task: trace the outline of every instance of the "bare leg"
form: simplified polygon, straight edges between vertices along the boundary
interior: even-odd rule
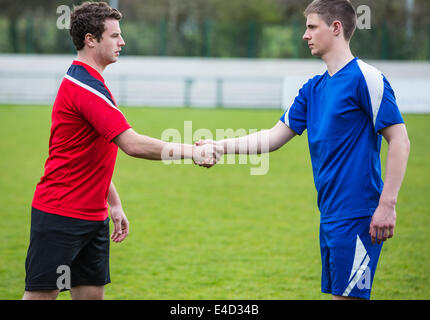
[[[42,290],[40,291],[25,291],[22,299],[25,300],[55,300],[59,294],[59,290]]]
[[[332,298],[334,300],[365,300],[365,299],[353,297],[349,297],[341,296],[333,295]]]
[[[85,285],[81,286],[71,287],[71,294],[72,300],[103,300],[104,298],[104,286],[83,286]]]

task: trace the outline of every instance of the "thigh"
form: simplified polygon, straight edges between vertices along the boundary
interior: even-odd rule
[[[71,266],[81,250],[89,240],[89,237],[94,231],[90,229],[95,225],[91,222],[44,212],[33,208],[32,210],[30,240],[25,264],[26,272],[25,287],[26,291],[53,290],[59,289],[64,290],[70,288]]]
[[[328,243],[330,259],[330,276],[332,285],[331,292],[333,295],[370,299],[371,289],[377,265],[382,247],[382,244],[372,244],[369,229],[371,217],[364,218],[345,220],[333,223],[326,224],[325,229],[329,239]]]
[[[110,241],[109,234],[109,219],[104,220],[106,221],[100,222],[99,227],[92,235],[90,239],[80,251],[76,258],[74,260],[71,267],[71,283],[72,287],[83,286],[103,286],[110,283],[109,260]]]
[[[319,236],[320,242],[321,264],[322,264],[321,281],[321,291],[324,293],[331,293],[332,287],[330,261],[330,253],[327,236],[324,231],[323,225],[320,225],[320,232]]]

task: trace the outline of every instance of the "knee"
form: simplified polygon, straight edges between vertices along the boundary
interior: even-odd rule
[[[55,300],[59,294],[59,290],[44,290],[42,291],[25,291],[22,299],[25,300]]]
[[[72,300],[103,300],[104,298],[104,287],[102,286],[78,286],[76,287],[72,287],[71,290],[71,296]]]

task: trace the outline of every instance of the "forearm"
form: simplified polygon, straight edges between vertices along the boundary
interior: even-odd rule
[[[113,183],[112,181],[109,187],[109,191],[108,194],[107,201],[110,207],[116,207],[121,206],[121,201],[118,193]]]
[[[218,143],[222,145],[225,154],[258,154],[265,153],[269,152],[269,139],[268,130],[264,130],[243,137],[220,140]]]
[[[171,143],[150,137],[138,134],[131,130],[130,130],[114,139],[115,143],[127,154],[133,157],[151,160],[169,160],[192,159],[193,153],[193,145],[188,145],[176,143]]]
[[[409,154],[410,148],[408,140],[394,140],[389,143],[388,148],[386,164],[386,169],[384,187],[380,199],[380,205],[395,207],[401,186],[406,170]]]
[[[193,146],[184,144],[174,143],[165,142],[160,140],[148,137],[144,137],[137,144],[135,147],[135,151],[132,156],[145,159],[152,160],[167,160],[165,159],[173,160],[188,159],[192,159],[192,151]]]
[[[217,141],[223,146],[225,154],[261,154],[276,151],[293,138],[296,134],[282,122],[278,122],[272,129],[264,130],[242,137]]]

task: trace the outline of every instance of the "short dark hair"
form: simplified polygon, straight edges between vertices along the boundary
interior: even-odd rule
[[[315,0],[310,4],[309,4],[304,13],[306,17],[310,14],[316,13],[330,26],[335,20],[339,20],[342,24],[344,31],[344,36],[347,41],[351,39],[356,29],[357,21],[357,17],[356,12],[354,8],[349,0]]]
[[[75,6],[71,15],[70,26],[70,30],[69,30],[73,43],[78,51],[85,47],[85,38],[86,34],[91,33],[99,42],[102,38],[102,35],[105,30],[105,20],[110,19],[121,20],[122,15],[118,10],[111,7],[105,2],[86,2],[78,6]]]

